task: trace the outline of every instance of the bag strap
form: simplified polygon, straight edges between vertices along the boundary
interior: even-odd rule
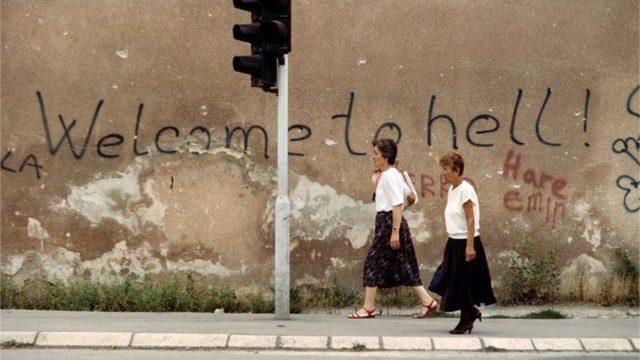
[[[403,171],[400,171],[401,174],[406,185],[407,184],[408,186],[408,183],[406,179],[405,175]]]
[[[404,171],[400,171],[401,174],[405,183],[410,190],[412,193],[413,191],[407,180],[405,176]]]

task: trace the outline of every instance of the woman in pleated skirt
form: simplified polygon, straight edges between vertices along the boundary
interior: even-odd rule
[[[366,257],[363,278],[363,285],[365,289],[365,299],[363,307],[348,317],[352,319],[372,318],[376,316],[376,294],[378,288],[388,288],[402,286],[407,286],[412,288],[423,304],[421,311],[414,317],[423,319],[430,313],[437,311],[439,305],[428,293],[424,287],[420,278],[419,269],[411,236],[407,223],[403,216],[403,209],[405,205],[407,196],[412,191],[402,174],[394,167],[398,147],[392,139],[381,139],[373,142],[373,152],[372,156],[375,170],[372,181],[376,187],[374,198],[376,204],[375,237]]]
[[[489,268],[479,231],[480,211],[477,194],[473,186],[461,177],[464,171],[464,160],[459,154],[451,152],[444,155],[440,160],[443,178],[450,184],[445,211],[445,225],[449,237],[445,247],[443,260],[429,286],[429,290],[442,296],[441,303],[441,309],[446,312],[461,310],[460,322],[449,333],[458,334],[471,333],[475,320],[481,320],[482,314],[477,307],[481,304],[488,305],[496,303],[492,288]]]

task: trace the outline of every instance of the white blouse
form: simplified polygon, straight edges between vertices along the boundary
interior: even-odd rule
[[[394,206],[402,204],[403,206],[405,202],[405,197],[408,193],[409,189],[404,180],[401,173],[396,168],[392,167],[381,173],[376,189],[375,194],[376,211],[378,212],[382,211],[386,212],[392,210]]]
[[[467,221],[464,209],[463,204],[470,200],[472,201],[473,205],[474,223],[475,227],[474,236],[479,236],[479,231],[480,227],[479,223],[480,215],[477,193],[471,184],[463,180],[461,184],[456,187],[451,186],[448,192],[447,203],[445,210],[445,220],[446,230],[450,238],[455,239],[467,239]]]

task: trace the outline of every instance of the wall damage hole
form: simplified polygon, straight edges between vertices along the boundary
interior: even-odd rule
[[[170,185],[170,189],[173,189],[174,181],[174,179],[172,175],[170,178],[171,182]]]

